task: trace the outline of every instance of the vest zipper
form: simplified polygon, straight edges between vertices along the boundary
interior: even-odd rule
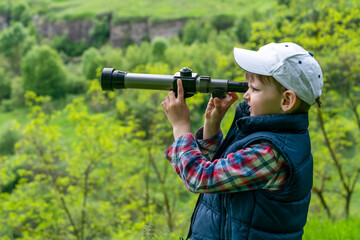
[[[227,224],[227,238],[230,240],[232,239],[232,224],[231,213],[231,209],[230,196],[232,195],[227,195],[227,221],[228,219]]]
[[[226,200],[227,194],[223,194],[221,200],[221,210],[222,208],[221,215],[221,238],[219,239],[226,240],[227,240],[227,227],[226,229],[227,221],[227,211]]]
[[[226,240],[230,239],[228,237],[228,223],[229,225],[228,216],[228,209],[227,202],[228,196],[226,193],[224,196],[224,208],[225,212],[224,219],[225,219],[224,224],[224,239]]]

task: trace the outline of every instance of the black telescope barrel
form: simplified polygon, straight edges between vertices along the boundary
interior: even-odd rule
[[[128,88],[137,89],[171,90],[176,91],[176,79],[181,79],[183,83],[184,91],[187,98],[198,92],[204,93],[215,92],[222,92],[223,96],[227,92],[246,92],[248,88],[247,82],[236,82],[223,79],[212,79],[208,76],[200,76],[199,78],[197,73],[192,73],[191,69],[185,68],[173,75],[146,74],[136,73],[129,73],[117,70],[113,68],[104,68],[101,75],[101,84],[102,90],[111,90]],[[188,70],[189,74],[184,74],[184,70]]]
[[[248,83],[246,82],[239,82],[229,81],[228,84],[228,92],[246,92],[248,88]]]

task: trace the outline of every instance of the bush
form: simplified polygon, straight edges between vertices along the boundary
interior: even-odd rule
[[[124,53],[123,49],[119,48],[115,48],[109,45],[106,45],[101,48],[101,52],[100,52],[103,57],[105,61],[105,66],[110,66],[116,69],[120,69],[121,70],[124,66],[125,59],[124,57]]]
[[[22,62],[22,74],[24,82],[24,89],[35,92],[38,95],[48,95],[54,98],[62,97],[65,95],[66,85],[66,80],[67,78],[64,66],[59,55],[56,51],[52,49],[48,46],[39,46],[34,48],[26,54]]]
[[[84,76],[88,79],[93,79],[97,77],[97,69],[103,67],[104,65],[104,60],[101,56],[97,49],[96,49],[92,47],[87,50],[84,53],[82,57],[82,68]]]
[[[123,69],[126,71],[130,71],[134,69],[138,66],[141,65],[145,65],[150,62],[151,58],[151,54],[152,49],[149,42],[143,42],[140,46],[136,45],[131,45],[127,47],[125,57],[126,55],[126,60],[124,63],[125,68]]]
[[[17,4],[11,9],[11,17],[12,17],[11,21],[14,22],[20,22],[25,26],[27,26],[32,19],[32,14],[30,13],[29,6],[23,2],[21,2]]]
[[[189,45],[195,42],[207,42],[212,34],[215,35],[217,31],[209,22],[197,20],[191,20],[185,25],[183,31],[182,29],[181,37],[184,44]]]
[[[6,126],[5,128],[4,126],[4,131],[0,133],[0,154],[5,155],[15,154],[14,153],[14,147],[16,142],[20,139],[20,135],[17,131],[13,130],[12,131],[12,126]]]
[[[198,37],[198,33],[200,29],[200,24],[197,22],[199,21],[191,20],[189,21],[188,21],[184,27],[182,34],[182,40],[184,44],[189,45],[190,45],[196,41]]]
[[[234,30],[237,37],[240,43],[245,43],[250,39],[251,35],[251,22],[245,17],[244,17],[237,20],[234,25]]]
[[[222,15],[218,15],[211,18],[211,23],[218,31],[227,29],[234,25],[235,17],[230,15],[220,14]]]
[[[65,35],[55,36],[51,39],[51,41],[50,46],[60,52],[64,52],[67,55],[73,57],[77,56],[81,56],[85,50],[89,48],[89,44],[85,40],[79,41],[72,41],[68,39],[66,33]]]
[[[5,99],[1,101],[1,110],[4,112],[10,112],[14,110],[15,108],[15,107],[12,100],[10,99]]]
[[[110,16],[103,16],[95,19],[93,23],[93,27],[90,29],[89,34],[92,37],[92,41],[94,46],[99,47],[103,45],[109,39],[110,35],[110,29],[109,20]]]
[[[23,55],[24,54],[23,47],[25,41],[28,35],[27,31],[21,23],[17,22],[16,23],[11,25],[9,28],[5,29],[0,32],[0,52],[7,58],[10,63],[10,65],[11,69],[15,72],[19,71],[20,67],[20,63]]]
[[[12,79],[11,84],[11,98],[12,106],[16,107],[17,106],[22,106],[25,104],[25,100],[24,96],[25,92],[23,86],[23,82],[21,78],[20,77],[16,77]]]
[[[10,98],[11,92],[11,78],[10,73],[3,68],[0,68],[0,100],[2,99],[6,99]]]
[[[89,83],[82,77],[78,77],[72,76],[74,77],[69,77],[69,81],[67,83],[67,89],[66,93],[71,94],[82,94],[86,92],[89,86]]]
[[[159,60],[163,59],[165,51],[166,51],[167,47],[167,43],[165,39],[163,38],[157,37],[159,38],[155,38],[152,43],[152,53],[155,59],[155,60]]]

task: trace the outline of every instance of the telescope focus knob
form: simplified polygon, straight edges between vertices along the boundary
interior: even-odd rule
[[[192,74],[192,70],[190,68],[186,67],[185,67],[181,69],[180,72],[180,76],[190,76],[191,78]]]

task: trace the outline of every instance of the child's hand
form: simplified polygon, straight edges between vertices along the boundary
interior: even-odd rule
[[[239,98],[237,94],[233,92],[229,92],[226,97],[222,99],[216,98],[211,97],[207,106],[207,108],[205,112],[205,121],[204,125],[203,138],[206,139],[211,137],[219,133],[220,129],[220,124],[225,114],[233,103]]]
[[[175,140],[183,134],[191,132],[190,127],[190,112],[188,107],[186,104],[184,96],[184,91],[181,80],[179,78],[177,81],[178,96],[176,99],[174,92],[170,91],[168,95],[165,99],[161,104],[163,108],[168,119],[173,127],[174,136]]]

